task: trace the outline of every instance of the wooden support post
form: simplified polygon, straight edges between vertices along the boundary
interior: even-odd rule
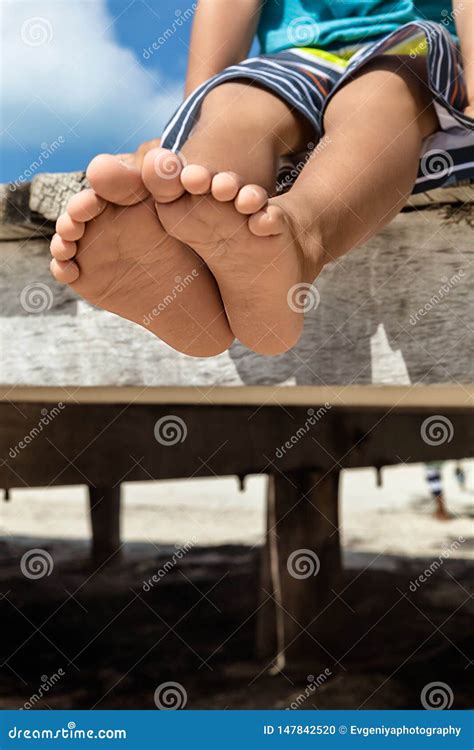
[[[274,494],[275,484],[273,475],[268,476],[266,515],[266,539],[261,551],[260,574],[260,607],[258,611],[257,625],[256,646],[257,657],[263,659],[271,659],[277,654],[278,646],[276,632],[276,610],[271,568],[270,530],[272,526],[274,503]]]
[[[331,631],[341,613],[336,594],[341,577],[341,556],[338,517],[338,491],[339,471],[334,471],[326,474],[310,470],[301,470],[269,476],[267,540],[264,555],[262,590],[262,601],[266,603],[260,609],[257,637],[258,655],[266,658],[273,653],[277,670],[296,670],[307,674],[314,665],[325,663],[328,667],[333,663],[323,642],[326,634]]]
[[[120,552],[120,494],[121,488],[120,484],[114,487],[95,487],[89,486],[90,518],[92,533],[92,560],[95,565],[100,565],[110,560],[116,560]]]

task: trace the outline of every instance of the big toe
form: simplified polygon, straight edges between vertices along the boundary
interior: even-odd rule
[[[184,188],[181,182],[181,175],[183,168],[183,163],[181,158],[178,154],[163,148],[156,148],[150,150],[144,157],[142,168],[142,177],[144,183],[154,198],[157,203],[168,203],[173,201],[180,197],[184,192]]]
[[[86,171],[86,175],[92,187],[97,194],[108,201],[120,205],[132,205],[142,201],[148,196],[148,191],[143,182],[140,170],[132,154],[120,156],[109,154],[100,154],[91,161]]]

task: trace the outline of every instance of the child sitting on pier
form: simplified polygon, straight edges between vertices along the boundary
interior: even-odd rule
[[[53,275],[92,302],[144,326],[178,350],[196,356],[212,356],[227,349],[235,337],[257,353],[275,355],[294,346],[302,332],[305,297],[323,267],[369,239],[399,212],[412,192],[466,177],[474,148],[468,132],[474,129],[474,1],[455,0],[449,14],[440,0],[237,0],[200,0],[193,27],[185,100],[165,129],[160,142],[143,145],[135,155],[95,157],[87,171],[91,187],[73,198],[59,219],[51,247]],[[452,151],[453,138],[436,154],[437,166],[431,165],[426,139],[447,127],[470,147]],[[296,179],[287,192],[277,190],[280,168],[290,158]],[[257,30],[262,54],[245,60]]]

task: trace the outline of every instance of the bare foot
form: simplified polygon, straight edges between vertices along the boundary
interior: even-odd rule
[[[152,332],[177,350],[193,356],[213,356],[228,348],[233,339],[215,280],[203,262],[186,246],[166,234],[156,215],[152,198],[142,200],[126,208],[110,203],[92,190],[86,190],[71,199],[66,212],[57,221],[57,232],[51,243],[51,270],[57,281],[68,284],[80,295],[92,303],[134,322]],[[126,184],[120,186],[123,201]]]
[[[296,344],[302,332],[305,294],[311,292],[310,284],[322,267],[320,248],[309,248],[307,236],[302,237],[292,213],[286,207],[285,196],[269,200],[266,191],[258,185],[244,185],[238,176],[232,173],[221,173],[213,176],[204,167],[192,165],[181,168],[173,180],[173,189],[169,190],[171,180],[163,179],[155,165],[165,161],[163,149],[150,151],[144,158],[142,173],[144,182],[156,202],[156,208],[163,226],[170,235],[192,247],[206,263],[217,280],[231,328],[239,340],[251,349],[261,354],[274,355],[286,351]],[[175,199],[168,203],[170,195],[175,195]]]
[[[108,154],[100,154],[91,161],[86,171],[86,175],[93,190],[108,201],[120,205],[133,205],[147,198],[149,193],[142,180],[141,171],[143,159],[148,151],[160,145],[158,140],[143,143],[136,152],[116,155]]]

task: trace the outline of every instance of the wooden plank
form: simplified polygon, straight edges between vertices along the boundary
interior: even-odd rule
[[[462,195],[465,204],[404,212],[366,245],[326,268],[315,284],[314,298],[320,302],[306,316],[304,336],[292,351],[277,357],[258,357],[236,342],[230,351],[210,360],[193,359],[175,352],[143,328],[91,306],[76,297],[70,289],[56,283],[50,276],[48,242],[41,238],[0,242],[2,313],[0,320],[0,385],[79,387],[125,386],[147,387],[274,386],[282,383],[291,386],[449,384],[470,386],[474,381],[473,345],[474,313],[474,203],[474,187],[464,188],[460,194],[449,189],[449,200]],[[39,175],[28,185],[0,198],[4,225],[22,232],[33,223],[36,233],[52,232],[53,220],[63,208],[69,197],[86,184],[83,172],[63,175]]]
[[[367,409],[394,408],[398,411],[425,409],[462,409],[467,412],[474,408],[474,384],[394,386],[390,385],[305,386],[299,385],[275,386],[233,385],[219,386],[206,383],[202,386],[116,387],[78,387],[71,385],[59,387],[0,386],[0,403],[28,403],[55,404],[59,403],[92,405],[121,404],[125,405],[156,404],[205,405],[304,406],[316,408],[329,404],[333,407]]]
[[[0,240],[9,240],[30,239],[36,237],[47,237],[51,235],[52,227],[43,217],[33,215],[29,204],[31,187],[29,183],[20,186],[10,185],[0,185]]]
[[[55,173],[38,175],[30,182],[15,184],[0,185],[0,240],[11,240],[24,238],[49,237],[53,234],[55,221],[64,210],[69,199],[78,192],[88,185],[84,172],[74,172],[72,173]]]
[[[472,203],[474,200],[474,187],[471,182],[464,185],[459,185],[455,187],[437,188],[431,191],[410,196],[407,202],[407,207],[425,207],[461,203]]]
[[[108,385],[155,386],[220,385],[271,385],[291,381],[296,385],[473,383],[474,275],[474,255],[473,230],[465,214],[446,217],[443,211],[419,212],[401,215],[375,239],[326,269],[315,284],[320,304],[307,315],[304,334],[292,352],[276,357],[258,357],[236,342],[228,352],[210,360],[193,359],[177,353],[144,329],[78,300],[69,289],[54,282],[50,276],[47,244],[40,241],[0,243],[1,289],[6,313],[0,318],[0,344],[3,354],[0,364],[0,384],[9,385],[103,386]],[[24,303],[32,297],[36,286],[45,302],[39,309]]]
[[[319,419],[310,418],[307,408],[294,406],[198,406],[171,404],[85,405],[67,404],[62,409],[48,404],[0,403],[0,487],[37,486],[84,484],[101,487],[117,485],[123,481],[269,473],[297,471],[303,467],[328,472],[344,467],[371,466],[379,467],[401,462],[417,462],[474,456],[474,422],[471,411],[433,409],[398,413],[393,409],[352,410],[335,407],[320,413]]]
[[[30,199],[30,209],[35,213],[51,221],[55,222],[59,215],[64,211],[69,200],[76,193],[89,186],[84,172],[73,172],[69,173],[46,173],[38,175],[34,177],[31,184]]]

